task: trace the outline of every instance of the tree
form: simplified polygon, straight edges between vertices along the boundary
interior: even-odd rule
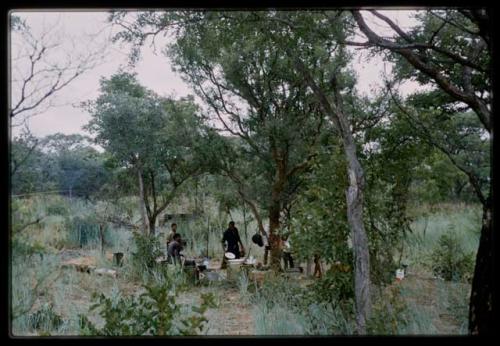
[[[15,195],[37,193],[56,190],[58,186],[59,166],[55,157],[43,151],[43,139],[35,137],[28,131],[14,138],[11,145],[11,153],[10,157],[11,169],[10,168],[12,189],[11,193]]]
[[[493,313],[492,309],[493,279],[492,263],[493,259],[492,224],[491,175],[484,177],[485,169],[484,163],[478,163],[470,156],[464,160],[462,141],[456,139],[472,134],[476,137],[472,142],[481,142],[481,154],[470,152],[474,157],[487,160],[489,156],[484,154],[491,150],[490,139],[493,134],[491,118],[491,87],[490,70],[491,48],[491,21],[489,12],[484,9],[462,9],[458,10],[429,10],[418,15],[419,25],[407,33],[387,17],[375,11],[370,12],[388,25],[395,33],[395,39],[383,38],[374,32],[367,24],[359,11],[351,11],[360,29],[369,40],[358,45],[369,47],[375,47],[389,51],[396,64],[396,79],[403,80],[414,78],[422,84],[432,87],[431,91],[422,95],[416,95],[414,99],[421,107],[417,107],[418,111],[424,110],[427,115],[437,120],[429,122],[416,121],[413,111],[405,111],[408,117],[427,141],[443,152],[457,168],[466,174],[483,208],[482,229],[472,285],[469,314],[469,332],[473,334],[491,333],[493,329]],[[444,133],[434,126],[444,118],[451,126],[446,128],[451,137],[451,141],[438,136]],[[472,111],[481,125],[482,131],[475,125],[471,125],[471,118],[463,112]],[[477,148],[478,144],[473,144],[472,148]],[[449,120],[455,116],[457,120]]]
[[[356,268],[356,297],[359,332],[364,333],[365,321],[370,312],[368,244],[363,224],[363,170],[357,158],[356,145],[344,107],[349,108],[349,102],[344,103],[343,99],[348,99],[354,83],[352,75],[343,70],[348,59],[346,51],[337,45],[343,38],[342,26],[347,16],[340,17],[319,38],[311,28],[325,27],[329,20],[321,13],[281,13],[273,11],[240,13],[197,13],[184,11],[175,13],[140,13],[132,24],[123,20],[125,13],[113,13],[110,19],[126,28],[115,37],[140,45],[149,37],[154,37],[172,27],[177,40],[170,51],[176,65],[215,113],[225,130],[245,143],[244,148],[256,159],[262,159],[262,165],[251,165],[255,175],[261,167],[269,169],[263,174],[267,195],[271,243],[274,247],[271,260],[274,267],[278,266],[279,250],[277,232],[281,226],[280,215],[291,200],[281,197],[288,195],[285,191],[296,191],[300,178],[291,186],[292,176],[296,177],[308,169],[315,154],[316,138],[320,138],[320,125],[328,118],[334,124],[336,133],[343,139],[350,185],[346,193],[348,204],[348,219],[353,233]],[[226,169],[226,173],[239,185],[239,194],[248,196],[248,184],[232,170]],[[303,115],[318,114],[316,124]],[[251,200],[246,198],[248,204],[256,213]],[[245,105],[240,108],[234,99]],[[299,149],[293,156],[293,148]],[[311,132],[305,133],[304,128]]]
[[[96,134],[96,141],[115,157],[123,166],[134,171],[137,177],[139,190],[140,208],[142,214],[144,232],[154,235],[157,217],[169,204],[177,193],[180,186],[189,178],[201,172],[201,168],[198,164],[196,147],[203,146],[201,124],[196,105],[190,97],[178,100],[160,97],[140,85],[133,74],[122,72],[101,80],[101,94],[96,100],[83,104],[93,117],[86,128]]]
[[[57,25],[53,25],[50,29],[45,29],[40,33],[36,33],[20,16],[10,15],[11,37],[11,96],[9,111],[11,120],[16,120],[15,125],[19,125],[31,116],[42,113],[54,105],[53,100],[55,95],[81,75],[93,68],[104,58],[105,49],[101,47],[89,49],[88,45],[84,53],[75,50],[71,52],[64,48],[65,40],[54,39]]]
[[[329,117],[342,141],[344,153],[347,164],[347,173],[349,185],[346,191],[347,211],[347,217],[352,233],[354,257],[355,277],[356,319],[359,334],[366,332],[366,321],[369,317],[371,312],[370,284],[370,264],[368,240],[363,221],[363,211],[365,180],[363,168],[358,158],[357,146],[352,127],[353,117],[348,116],[348,110],[356,110],[356,107],[352,107],[354,99],[352,90],[354,82],[352,74],[346,68],[346,64],[349,58],[345,48],[338,44],[345,41],[345,31],[341,29],[349,25],[347,18],[340,12],[334,12],[317,16],[289,16],[277,15],[275,19],[285,23],[286,27],[292,29],[305,43],[306,49],[302,52],[300,41],[293,45],[287,44],[283,46],[294,63],[294,67],[304,80],[306,85],[311,89],[321,108],[324,115]],[[310,54],[310,46],[316,54]],[[321,34],[317,35],[319,27]],[[326,24],[327,29],[322,31]]]
[[[95,149],[90,146],[91,138],[77,134],[67,135],[58,133],[48,136],[42,139],[41,149],[43,150],[57,162],[58,168],[58,185],[59,189],[62,194],[68,194],[70,198],[74,195],[89,198],[91,194],[98,193],[100,189],[109,178],[109,170],[105,167],[106,153],[100,153]]]
[[[280,217],[284,208],[294,197],[294,178],[308,168],[324,121],[315,101],[308,94],[299,76],[290,69],[290,62],[286,57],[286,52],[275,48],[274,43],[259,33],[257,24],[266,30],[270,24],[259,19],[263,14],[253,13],[238,13],[237,17],[243,19],[221,21],[216,13],[197,13],[185,11],[174,13],[141,13],[138,20],[146,21],[156,31],[167,28],[168,23],[178,23],[177,40],[169,49],[176,66],[207,105],[224,132],[230,136],[225,142],[232,155],[216,155],[221,171],[236,184],[239,193],[253,211],[262,231],[263,227],[260,209],[265,210],[269,219],[269,231],[272,250],[271,265],[275,268],[279,268],[280,258],[279,237]],[[148,27],[142,26],[130,40],[147,35]],[[244,47],[241,51],[235,47]]]

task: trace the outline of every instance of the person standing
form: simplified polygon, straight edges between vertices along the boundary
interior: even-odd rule
[[[282,238],[283,257],[285,270],[289,268],[294,268],[294,266],[290,242],[287,235],[286,237],[285,234]]]
[[[176,234],[177,229],[177,225],[176,223],[172,223],[171,226],[171,230],[167,237],[167,249],[169,244],[169,243],[173,241],[174,237]]]
[[[235,226],[235,222],[231,221],[227,230],[223,234],[222,242],[223,246],[225,252],[230,252],[235,255],[235,259],[239,259],[242,251],[244,253],[245,249],[241,241],[238,230]],[[241,247],[241,252],[239,251]]]

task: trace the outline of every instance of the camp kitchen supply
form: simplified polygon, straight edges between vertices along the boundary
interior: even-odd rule
[[[399,281],[403,280],[404,276],[404,269],[397,269],[396,272],[396,279]]]
[[[237,278],[237,275],[240,270],[242,263],[243,265],[244,259],[234,259],[232,260],[228,260],[227,275],[227,279],[229,280],[233,280]]]
[[[262,237],[260,234],[256,233],[256,234],[252,236],[252,241],[260,247],[262,247],[264,244]]]
[[[225,255],[225,257],[229,260],[234,260],[236,256],[234,256],[236,255],[230,252],[226,252]]]

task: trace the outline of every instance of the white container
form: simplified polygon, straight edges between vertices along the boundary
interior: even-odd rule
[[[404,269],[397,269],[396,272],[396,279],[400,281],[404,279]]]
[[[234,254],[230,252],[226,252],[225,255],[226,259],[230,260],[234,260],[235,259],[235,255]]]

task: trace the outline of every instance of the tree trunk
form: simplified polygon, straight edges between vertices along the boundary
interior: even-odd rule
[[[274,201],[270,208],[269,215],[269,244],[271,249],[270,254],[270,264],[271,268],[275,271],[281,271],[281,254],[280,241],[279,237],[275,232],[279,230],[280,224],[280,212],[279,201]]]
[[[343,147],[347,163],[347,172],[349,180],[349,186],[346,192],[348,222],[351,228],[354,254],[356,316],[357,330],[359,334],[366,334],[366,321],[369,317],[371,312],[369,255],[368,241],[363,222],[363,201],[364,175],[362,167],[357,157],[356,146],[352,133],[348,119],[343,110],[341,97],[334,76],[331,82],[334,93],[333,98],[334,102],[331,102],[324,91],[318,86],[307,68],[300,59],[296,59],[296,64],[297,68],[303,75],[306,81],[311,88],[318,99],[324,111],[332,120],[340,134],[343,142]],[[293,52],[290,51],[289,55],[293,56]]]
[[[104,226],[101,224],[99,224],[99,234],[100,238],[101,252],[103,256],[105,253],[105,246],[104,241],[105,243],[104,234]]]
[[[326,115],[331,118],[342,138],[344,151],[347,163],[347,172],[349,179],[349,186],[346,192],[348,222],[351,228],[354,254],[356,315],[357,329],[359,334],[366,334],[366,322],[371,312],[369,254],[368,241],[363,222],[363,203],[364,173],[357,157],[356,146],[352,133],[348,119],[343,110],[341,97],[334,75],[331,82],[333,90],[333,102],[331,102],[324,91],[318,86],[307,68],[300,59],[296,59],[296,64],[297,68],[303,75],[306,81],[318,99]],[[293,52],[290,51],[289,55],[293,56]]]
[[[148,229],[150,237],[155,235],[156,227],[155,229],[156,225],[157,214],[155,213],[154,213],[148,217]]]
[[[244,202],[243,205],[243,209],[242,207],[243,214],[244,230],[245,237],[245,241],[248,241],[247,227],[246,210]]]
[[[348,161],[349,186],[346,192],[348,221],[352,232],[353,248],[354,249],[355,281],[356,318],[358,333],[362,334],[366,334],[366,321],[369,317],[371,312],[370,283],[370,269],[368,241],[363,222],[363,195],[364,179],[362,167],[357,159],[355,152],[355,145],[352,143],[345,147],[346,156]]]
[[[493,323],[493,303],[492,299],[493,289],[493,269],[492,271],[493,252],[492,231],[493,233],[492,220],[492,209],[489,197],[483,208],[482,226],[473,279],[472,284],[469,309],[469,324],[468,328],[470,334],[477,335],[494,334]]]
[[[146,209],[144,199],[145,199],[144,188],[142,173],[142,171],[139,167],[137,170],[139,187],[139,206],[141,214],[142,226],[142,231],[144,235],[146,235],[148,230],[146,213]]]

